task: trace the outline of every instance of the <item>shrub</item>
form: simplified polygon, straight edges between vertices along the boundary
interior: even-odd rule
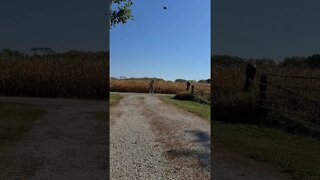
[[[182,92],[178,92],[174,97],[174,99],[185,100],[193,100],[196,98],[194,96],[189,93],[191,92],[185,91],[180,91]]]
[[[258,103],[256,96],[253,92],[251,93],[242,92],[230,96],[221,98],[219,101],[213,104],[213,119],[221,121],[237,122],[252,123],[257,123],[261,114],[259,114],[263,111],[259,108]]]
[[[204,104],[211,104],[211,102],[205,98],[198,95],[197,94],[191,95],[191,93],[187,91],[180,91],[182,92],[178,92],[174,97],[174,99],[183,100],[193,101]]]

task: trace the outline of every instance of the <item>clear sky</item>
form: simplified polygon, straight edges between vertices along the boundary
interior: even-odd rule
[[[206,79],[210,78],[210,0],[139,0],[133,1],[132,12],[135,20],[130,21],[126,24],[117,26],[110,31],[110,75],[114,77],[124,76],[129,77],[156,77],[170,80],[174,80],[180,78],[192,80]],[[167,10],[162,9],[166,6]]]
[[[107,12],[107,2],[104,0],[0,0],[0,49],[7,48],[17,49],[25,52],[34,47],[49,47],[56,51],[65,51],[70,49],[99,51],[106,50],[108,43]]]
[[[214,0],[213,9],[213,27],[212,31],[213,35],[213,54],[226,54],[238,56],[246,58],[251,57],[261,58],[268,57],[277,60],[282,60],[287,56],[308,56],[316,53],[320,53],[320,13],[319,9],[320,5],[320,0],[309,0],[305,1],[299,0],[267,0],[263,1],[251,0]]]

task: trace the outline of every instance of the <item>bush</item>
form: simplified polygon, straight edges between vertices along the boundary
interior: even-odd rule
[[[313,137],[320,138],[320,130],[319,126],[312,126],[312,123],[308,123],[296,117],[290,117],[286,114],[281,112],[277,112],[271,111],[267,109],[259,107],[258,101],[257,97],[254,92],[248,93],[243,92],[227,97],[221,98],[221,100],[213,105],[213,111],[212,116],[214,120],[230,122],[243,123],[247,123],[261,125],[268,127],[281,129],[290,133],[295,134],[305,135]]]
[[[194,96],[189,93],[191,92],[185,91],[181,91],[183,92],[178,92],[174,97],[174,99],[185,100],[190,100],[191,101],[195,99],[195,97]]]
[[[261,108],[259,108],[257,99],[255,93],[251,92],[242,92],[230,96],[221,98],[219,101],[214,104],[213,105],[213,119],[220,121],[236,122],[251,123],[258,123],[259,120],[263,112]]]
[[[202,104],[206,104],[208,105],[212,103],[210,101],[200,97],[197,95],[191,95],[191,93],[187,91],[181,91],[183,92],[179,92],[172,98],[180,100],[194,101]]]

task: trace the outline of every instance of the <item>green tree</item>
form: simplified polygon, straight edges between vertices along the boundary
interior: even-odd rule
[[[132,20],[133,18],[130,7],[133,5],[132,0],[111,0],[111,8],[110,23],[111,27],[115,27],[115,25],[121,23],[123,24],[127,23],[128,20]]]
[[[175,82],[187,82],[187,80],[183,79],[176,79]]]
[[[257,67],[257,68],[266,70],[267,69],[273,69],[278,67],[278,65],[273,59],[267,58],[262,58],[258,59],[254,59],[255,63]]]
[[[320,54],[315,54],[313,55],[308,57],[305,61],[309,66],[309,67],[314,68],[320,68]]]
[[[304,68],[308,67],[308,64],[306,62],[306,57],[285,57],[283,61],[279,63],[279,66],[282,67],[286,67],[291,68],[295,67]]]
[[[34,55],[48,55],[56,53],[50,48],[42,47],[36,47],[29,50],[32,51]]]
[[[201,79],[203,80],[199,80],[198,83],[211,83],[211,79]]]
[[[226,55],[216,55],[214,56],[213,56],[212,60],[212,64],[215,64],[227,66],[243,64],[245,61],[245,60],[239,57]]]
[[[2,50],[1,55],[7,57],[19,57],[25,55],[19,51],[10,49],[8,48],[7,48]]]

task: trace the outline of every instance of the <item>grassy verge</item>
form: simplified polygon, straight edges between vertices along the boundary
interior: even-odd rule
[[[0,103],[0,144],[4,143],[5,142],[10,142],[20,138],[21,137],[32,128],[33,124],[34,121],[45,113],[45,110],[44,110],[40,108],[29,105],[20,104],[6,103]]]
[[[192,101],[180,100],[174,99],[167,97],[161,97],[161,100],[166,103],[174,105],[180,108],[184,109],[188,111],[196,114],[208,120],[210,120],[210,105],[203,104],[196,102]]]
[[[110,106],[113,106],[120,102],[120,101],[123,97],[123,96],[116,94],[110,94]],[[95,119],[105,121],[107,116],[108,116],[108,114],[109,108],[107,112],[103,111],[101,111],[93,113]]]
[[[94,119],[98,120],[99,121],[107,121],[108,117],[107,119],[108,116],[108,112],[104,111],[99,111],[94,113],[93,112]]]
[[[113,106],[117,104],[123,97],[123,96],[115,94],[110,94],[110,106]]]
[[[213,139],[215,143],[238,152],[243,154],[258,161],[265,161],[270,163],[279,168],[283,172],[289,173],[295,179],[320,179],[320,141],[315,139],[310,138],[297,135],[290,134],[281,130],[273,128],[268,128],[256,125],[251,125],[236,123],[213,122]]]

